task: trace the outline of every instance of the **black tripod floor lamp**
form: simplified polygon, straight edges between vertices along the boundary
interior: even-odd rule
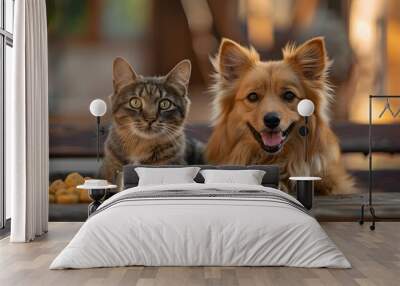
[[[369,136],[368,134],[369,141],[369,150],[368,154],[369,168],[368,179],[369,177],[368,184],[368,201],[361,206],[361,217],[359,223],[362,225],[364,222],[365,208],[367,208],[371,215],[372,224],[370,226],[370,230],[375,230],[375,223],[377,218],[373,204],[373,199],[372,195],[373,189],[373,156],[372,158],[373,152],[372,132],[373,122],[373,100],[386,100],[386,104],[384,105],[384,109],[379,113],[378,118],[383,117],[385,113],[389,113],[393,118],[395,118],[400,115],[400,111],[394,112],[390,104],[390,99],[400,99],[400,95],[369,95]],[[379,217],[379,220],[385,219],[380,217]]]

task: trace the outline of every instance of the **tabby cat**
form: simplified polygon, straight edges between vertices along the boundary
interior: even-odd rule
[[[188,87],[191,71],[191,64],[189,60],[184,60],[177,64],[166,76],[156,77],[146,77],[136,74],[130,64],[122,58],[118,57],[113,61],[113,81],[114,91],[111,96],[112,110],[112,124],[105,145],[105,155],[99,176],[110,181],[115,181],[116,174],[122,170],[122,166],[126,164],[145,164],[154,165],[177,164],[195,164],[202,163],[202,147],[200,143],[194,140],[186,139],[184,132],[184,125],[188,114],[190,103],[188,96]]]

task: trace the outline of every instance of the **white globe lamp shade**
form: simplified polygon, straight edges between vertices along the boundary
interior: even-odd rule
[[[312,101],[308,99],[304,99],[300,101],[297,106],[297,110],[300,115],[304,117],[308,117],[312,115],[314,112],[314,105]]]
[[[90,104],[90,108],[89,106],[90,111],[93,116],[99,117],[103,116],[106,112],[107,111],[107,107],[106,102],[100,99],[94,99]]]

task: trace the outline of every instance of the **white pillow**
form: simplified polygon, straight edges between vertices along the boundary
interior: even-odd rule
[[[134,169],[138,175],[139,179],[138,186],[155,185],[174,184],[195,183],[194,179],[201,168],[197,167],[193,167],[161,168],[154,168],[138,167]]]
[[[242,184],[257,185],[261,185],[264,176],[266,172],[261,170],[223,170],[208,169],[200,171],[200,172],[204,178],[206,184],[211,183],[229,183]]]

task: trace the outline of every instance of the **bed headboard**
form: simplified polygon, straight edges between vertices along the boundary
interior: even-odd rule
[[[266,173],[263,178],[262,183],[263,186],[278,188],[279,184],[279,167],[274,165],[251,165],[247,166],[229,165],[220,165],[216,166],[212,165],[189,165],[192,166],[196,166],[202,169],[219,169],[240,170],[251,169],[264,170]],[[124,189],[125,189],[134,187],[138,185],[139,178],[135,170],[136,167],[163,168],[177,168],[186,167],[186,165],[166,165],[162,166],[140,165],[126,165],[123,167]],[[203,183],[204,179],[200,173],[195,177],[195,181],[199,183]]]

